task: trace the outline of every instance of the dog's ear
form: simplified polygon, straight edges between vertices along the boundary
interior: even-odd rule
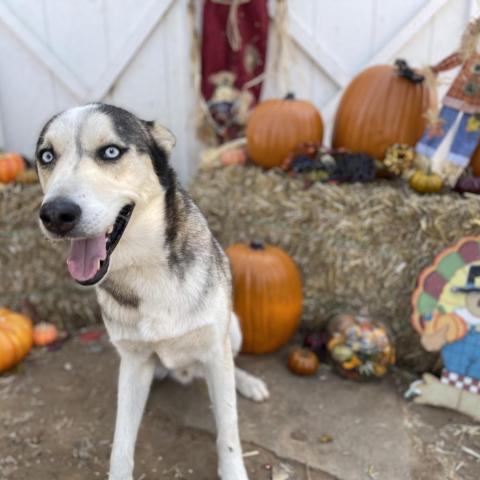
[[[167,154],[170,154],[172,150],[176,143],[176,138],[170,130],[156,122],[150,121],[144,121],[152,137],[157,144],[165,150]]]

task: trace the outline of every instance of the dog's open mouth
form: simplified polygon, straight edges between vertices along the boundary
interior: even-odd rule
[[[68,269],[72,277],[79,283],[86,286],[96,284],[104,277],[108,270],[110,256],[120,240],[128,223],[134,208],[134,204],[130,204],[123,207],[120,211],[110,232],[105,233],[95,237],[76,239],[72,239],[70,251],[67,261]]]

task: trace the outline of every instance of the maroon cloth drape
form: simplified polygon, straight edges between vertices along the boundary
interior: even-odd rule
[[[269,23],[267,5],[267,0],[251,0],[238,6],[237,19],[241,40],[241,46],[239,51],[233,51],[229,43],[226,32],[230,5],[218,3],[213,0],[205,0],[203,14],[202,45],[202,94],[206,100],[210,99],[214,89],[209,80],[210,75],[222,71],[230,71],[236,75],[235,86],[240,89],[245,83],[263,73],[265,67],[265,63]],[[261,83],[249,89],[258,101],[261,90]]]

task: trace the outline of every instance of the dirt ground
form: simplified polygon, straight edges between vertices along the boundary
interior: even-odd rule
[[[107,341],[86,342],[77,338],[66,342],[58,351],[34,350],[15,372],[0,377],[0,480],[72,480],[106,478],[113,429],[116,400],[116,374],[119,361]],[[137,443],[135,480],[172,479],[212,480],[217,478],[215,440],[212,435],[198,429],[181,427],[155,407],[155,400],[167,381],[154,383]],[[246,465],[252,480],[279,479],[328,480],[332,477],[291,461],[284,461],[265,449],[250,443],[243,443]]]
[[[285,352],[265,357],[244,357],[239,360],[242,366],[266,379],[272,394],[270,401],[260,405],[241,399],[239,403],[240,423],[247,469],[252,480],[478,480],[480,476],[480,424],[454,412],[415,405],[404,400],[402,394],[411,378],[399,371],[378,384],[359,384],[343,380],[323,365],[317,377],[302,378],[291,375],[285,367]],[[106,478],[116,404],[117,355],[104,335],[93,340],[77,334],[54,350],[36,349],[13,371],[0,377],[0,480],[72,480]],[[154,382],[139,436],[136,452],[135,480],[176,479],[216,480],[216,457],[213,424],[203,381],[184,388],[166,379]],[[103,331],[96,329],[93,336]]]

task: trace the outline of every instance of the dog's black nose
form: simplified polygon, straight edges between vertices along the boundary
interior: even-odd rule
[[[79,221],[81,214],[81,208],[75,203],[67,199],[60,197],[58,197],[43,204],[40,210],[40,218],[46,229],[51,232],[59,235],[63,235],[71,231]]]

